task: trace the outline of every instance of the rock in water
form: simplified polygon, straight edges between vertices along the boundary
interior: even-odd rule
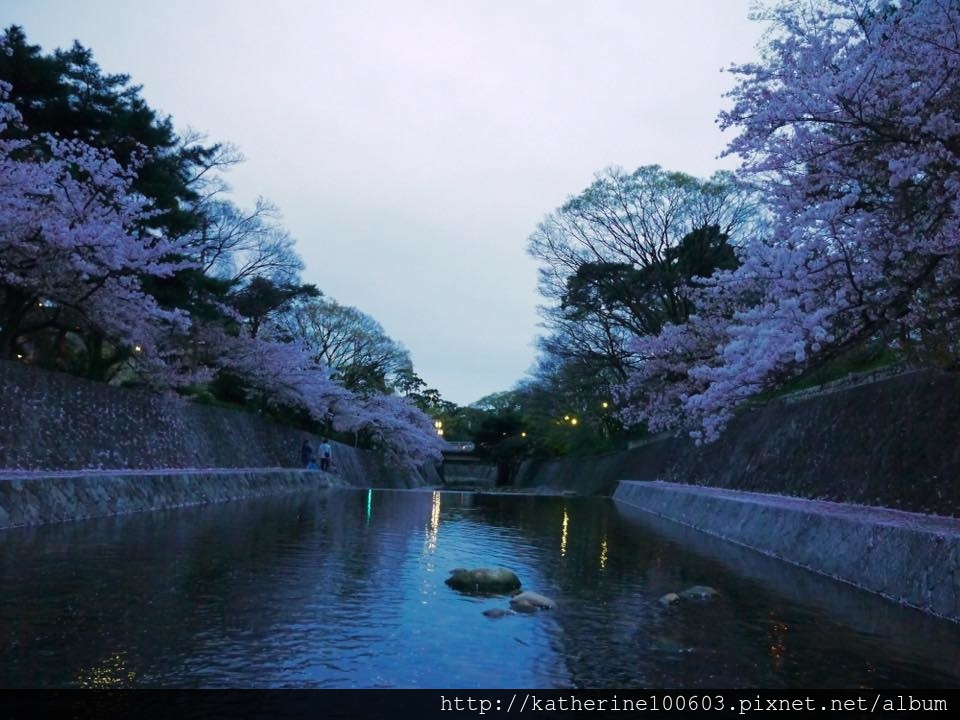
[[[510,609],[498,608],[494,608],[483,611],[483,615],[492,619],[497,619],[512,615],[516,615],[516,612]]]
[[[671,592],[666,594],[659,598],[659,603],[666,606],[670,605],[680,600],[680,597],[677,593]]]
[[[691,599],[696,600],[711,599],[718,595],[718,591],[711,587],[710,586],[693,586],[683,591],[679,595],[681,598],[690,600]]]
[[[526,591],[515,596],[510,599],[511,608],[519,612],[532,613],[542,610],[552,609],[556,607],[556,603],[551,599],[534,592]]]
[[[444,582],[453,589],[465,592],[482,593],[507,593],[520,589],[521,583],[517,575],[510,571],[502,568],[485,568],[471,569],[457,568],[451,571],[451,577]]]

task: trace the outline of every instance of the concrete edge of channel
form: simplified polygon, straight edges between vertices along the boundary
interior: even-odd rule
[[[960,624],[960,519],[917,514],[863,506],[656,481],[621,480],[612,497],[616,501],[843,582]]]
[[[114,471],[11,475],[0,479],[0,530],[199,505],[344,486],[343,481],[333,475],[316,471],[299,469],[255,469],[165,470],[156,472],[136,471]]]

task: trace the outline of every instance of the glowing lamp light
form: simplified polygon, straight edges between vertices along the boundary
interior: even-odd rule
[[[521,432],[521,437],[525,438],[527,435],[528,434],[524,431],[525,432]]]
[[[142,352],[142,347],[138,344],[134,346],[134,352],[138,353]]]
[[[603,401],[602,403],[602,407],[603,409],[607,409],[609,407],[609,403],[607,401]]]
[[[576,426],[578,423],[578,419],[574,417],[570,419],[570,421],[571,425]]]

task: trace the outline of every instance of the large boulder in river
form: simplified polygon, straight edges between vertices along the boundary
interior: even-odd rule
[[[555,609],[556,603],[551,599],[534,592],[526,591],[516,595],[510,599],[510,605],[512,609],[518,612],[533,613],[542,610]]]
[[[521,583],[517,575],[511,571],[501,568],[485,568],[471,569],[457,568],[451,571],[451,576],[445,582],[449,587],[464,592],[477,593],[504,594],[520,589]]]

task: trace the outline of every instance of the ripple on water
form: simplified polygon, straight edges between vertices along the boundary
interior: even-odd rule
[[[251,501],[0,533],[0,685],[40,687],[88,684],[191,687],[748,687],[960,685],[960,629],[891,604],[682,529],[661,526],[621,513],[609,501],[567,498],[476,496],[464,493],[345,491]],[[557,599],[557,610],[490,620],[482,611],[509,606],[507,596],[471,597],[443,584],[453,567],[508,567],[519,575],[524,587]],[[699,584],[718,588],[717,599],[663,607],[659,596]]]

